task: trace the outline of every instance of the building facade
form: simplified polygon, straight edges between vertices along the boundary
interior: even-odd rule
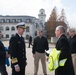
[[[45,25],[45,20],[46,16],[45,11],[44,9],[40,9],[39,14],[38,13],[39,18],[34,17],[30,16],[10,16],[8,15],[4,16],[0,15],[0,31],[2,31],[3,35],[3,37],[9,40],[11,37],[12,36],[14,36],[17,30],[16,27],[17,23],[21,22],[25,22],[26,27],[27,26],[26,30],[23,35],[24,38],[27,39],[28,39],[29,35],[31,35],[34,39],[37,35],[37,32],[38,28],[42,28],[44,31]]]

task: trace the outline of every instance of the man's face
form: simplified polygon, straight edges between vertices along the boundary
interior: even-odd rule
[[[71,37],[75,35],[75,32],[71,31],[69,31],[69,34]]]
[[[42,31],[40,31],[42,30],[38,31],[38,36],[42,36]]]
[[[58,29],[56,29],[55,32],[56,37],[59,37],[60,35],[60,30]]]
[[[25,30],[24,28],[18,27],[17,29],[19,34],[22,35],[23,35],[23,34]]]

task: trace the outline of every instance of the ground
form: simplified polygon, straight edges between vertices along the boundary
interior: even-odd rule
[[[26,43],[26,49],[27,59],[27,63],[28,63],[26,67],[26,75],[35,75],[33,74],[34,72],[34,60],[32,54],[32,47],[30,48],[28,48],[28,43]],[[42,66],[40,61],[39,63],[39,68],[38,75],[43,75]],[[8,75],[11,75],[11,67],[7,67],[7,69]],[[6,47],[10,45],[9,44],[8,41],[5,41],[3,42]],[[50,72],[47,67],[48,75],[54,75],[54,72]],[[54,45],[49,44],[50,49],[54,48]],[[46,60],[47,64],[49,63],[47,62]]]

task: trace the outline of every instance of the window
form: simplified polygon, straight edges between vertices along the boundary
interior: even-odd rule
[[[1,22],[4,23],[5,21],[5,19],[1,19]]]
[[[43,12],[40,13],[43,14]]]
[[[6,22],[9,23],[10,21],[10,19],[6,19]]]
[[[1,25],[0,27],[0,31],[3,31],[3,27]]]
[[[38,23],[36,23],[36,28],[38,28]]]
[[[16,19],[12,19],[12,22],[15,23],[16,21]]]
[[[6,30],[7,31],[9,31],[9,27],[7,25]]]
[[[40,24],[43,28],[43,23],[41,23]]]
[[[40,18],[43,19],[43,17]]]
[[[9,36],[10,35],[6,34],[6,38],[9,38]]]
[[[17,22],[22,22],[22,20],[21,19],[17,19]]]
[[[26,23],[29,23],[29,19],[26,19]]]
[[[14,31],[15,29],[15,27],[12,27],[11,30]]]
[[[29,27],[26,27],[26,32],[29,32]]]
[[[30,18],[29,21],[30,22],[32,23],[32,20]]]

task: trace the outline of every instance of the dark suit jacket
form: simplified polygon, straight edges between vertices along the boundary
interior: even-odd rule
[[[46,39],[43,35],[41,38],[38,36],[34,39],[32,51],[33,54],[35,54],[35,52],[44,53],[46,52],[44,51],[49,49],[47,38]]]
[[[29,38],[29,42],[31,45],[32,41],[32,36],[30,36]]]
[[[10,39],[9,46],[10,44],[9,48],[9,52],[11,56],[11,58],[12,64],[11,62],[12,66],[12,67],[17,64],[21,67],[25,67],[26,63],[25,65],[26,61],[26,55],[25,42],[23,37],[20,37],[17,33],[15,36]]]
[[[71,38],[72,37],[69,38],[70,48],[72,54],[75,53],[76,53],[76,35],[75,35]]]
[[[58,40],[56,44],[56,48],[57,50],[61,50],[61,52],[59,60],[61,60],[65,58],[67,58],[67,60],[65,64],[65,66],[57,68],[55,71],[55,75],[74,75],[73,64],[72,63],[71,54],[69,46],[69,43],[67,38],[64,34],[62,35],[61,36]]]
[[[6,55],[5,49],[3,44],[0,40],[0,65],[5,65],[5,61]]]

